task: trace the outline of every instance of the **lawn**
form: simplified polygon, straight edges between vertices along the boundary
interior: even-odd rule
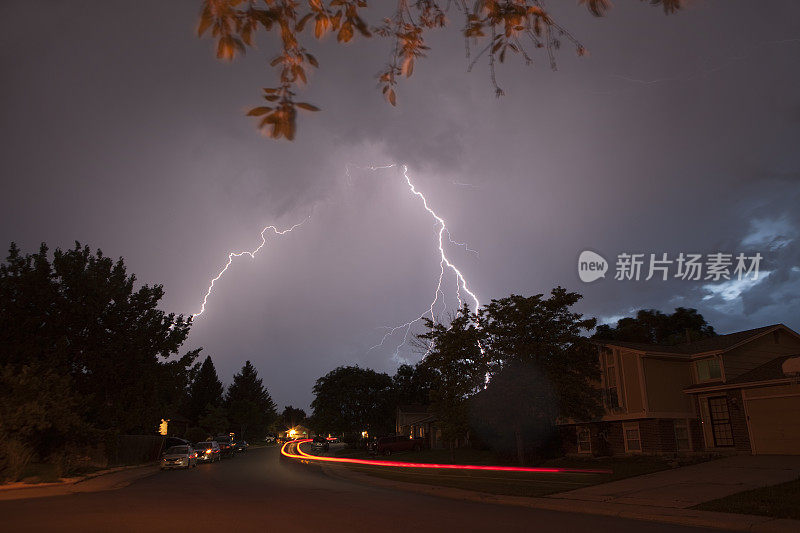
[[[800,519],[800,477],[797,480],[762,488],[745,491],[698,505],[694,508],[700,510],[759,515],[779,518]]]
[[[547,461],[534,466],[551,467],[612,470],[613,474],[544,473],[445,470],[360,466],[347,466],[353,470],[378,477],[399,481],[452,487],[504,495],[527,496],[542,496],[671,468],[676,465],[665,458],[654,456],[635,456],[615,458],[590,458],[568,457]],[[496,465],[515,465],[499,458],[490,451],[466,449],[456,449],[455,464]],[[422,463],[450,463],[450,450],[425,450],[418,452],[397,453],[391,456],[391,460]],[[384,459],[380,457],[370,456],[366,451],[346,449],[335,454],[339,457]]]

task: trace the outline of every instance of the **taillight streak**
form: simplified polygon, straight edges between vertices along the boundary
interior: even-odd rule
[[[313,439],[297,439],[284,444],[281,449],[281,454],[289,458],[323,462],[406,468],[466,470],[519,472],[540,473],[574,473],[597,474],[612,474],[612,470],[591,469],[555,468],[533,467],[492,466],[484,465],[462,465],[389,461],[316,456],[306,453],[300,448],[300,444],[311,442]],[[297,454],[289,452],[286,448],[291,444],[296,444]]]

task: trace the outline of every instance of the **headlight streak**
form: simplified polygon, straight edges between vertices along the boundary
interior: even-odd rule
[[[594,474],[613,474],[612,470],[531,467],[492,466],[486,465],[462,465],[389,461],[316,456],[306,453],[300,448],[300,444],[311,442],[313,439],[298,439],[285,443],[281,448],[281,454],[286,457],[300,460],[304,462],[321,462],[403,468],[436,469],[517,472],[542,473],[571,473]],[[287,447],[294,444],[298,453],[288,452]]]

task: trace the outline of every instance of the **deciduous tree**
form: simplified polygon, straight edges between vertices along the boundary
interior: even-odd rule
[[[478,326],[478,320],[465,303],[448,324],[435,323],[426,317],[424,321],[427,332],[417,336],[427,347],[427,353],[420,364],[431,375],[430,393],[431,405],[442,431],[442,438],[449,443],[453,460],[455,443],[457,439],[465,437],[469,429],[468,398],[481,390],[485,384],[489,366],[482,347],[484,333]]]
[[[394,405],[392,399],[392,379],[386,374],[354,366],[341,366],[318,379],[313,387],[314,399],[311,405],[314,411],[313,416],[316,431],[323,433],[346,434],[356,437],[363,431],[367,431],[371,436],[390,432],[394,426]]]
[[[604,324],[597,327],[594,338],[606,340],[672,345],[696,340],[717,335],[714,329],[696,309],[689,309],[680,307],[675,309],[674,313],[668,315],[653,309],[638,311],[635,317],[628,317],[620,319],[615,326]]]
[[[459,19],[470,70],[480,60],[485,60],[496,96],[504,94],[498,83],[495,68],[510,55],[517,55],[529,66],[540,53],[552,70],[556,68],[555,52],[567,43],[581,56],[587,50],[554,16],[541,0],[488,0],[443,2],[439,0],[400,0],[379,3],[385,9],[375,15],[382,21],[371,25],[366,19],[367,0],[203,0],[198,31],[199,36],[209,33],[216,42],[216,54],[219,59],[231,60],[255,45],[255,36],[261,30],[277,34],[278,50],[269,63],[278,73],[277,85],[263,89],[265,104],[251,109],[248,113],[259,121],[259,128],[266,129],[271,137],[294,139],[297,110],[318,111],[317,107],[309,103],[296,101],[297,89],[308,82],[311,70],[320,66],[304,42],[304,31],[312,32],[318,41],[331,32],[339,43],[348,43],[357,35],[361,38],[382,37],[391,43],[388,61],[377,77],[385,98],[392,105],[396,105],[396,91],[399,80],[412,76],[416,62],[427,55],[428,48],[425,38],[428,31],[450,25],[453,19]],[[580,0],[595,16],[602,16],[611,6],[610,0]],[[661,4],[666,13],[673,13],[681,7],[683,0],[647,0],[652,4]]]
[[[67,376],[79,402],[80,415],[91,427],[128,432],[152,432],[167,409],[180,398],[188,383],[188,371],[199,350],[190,351],[174,359],[189,332],[190,322],[181,315],[168,314],[157,307],[164,293],[161,285],[135,287],[136,277],[128,274],[123,259],[115,261],[78,243],[71,250],[56,249],[51,262],[48,249],[43,243],[38,253],[24,254],[12,243],[7,260],[0,265],[0,366],[10,365],[15,368],[25,365],[52,370],[56,374]]]
[[[492,373],[496,375],[512,363],[521,363],[535,368],[551,384],[557,399],[557,413],[560,417],[587,420],[599,414],[601,407],[599,391],[592,383],[599,378],[599,364],[596,350],[584,335],[595,327],[595,318],[584,318],[582,314],[574,312],[572,308],[583,296],[556,286],[547,298],[542,294],[526,297],[512,294],[508,297],[492,301],[481,310],[481,324],[487,336],[485,347],[487,355],[493,362]]]

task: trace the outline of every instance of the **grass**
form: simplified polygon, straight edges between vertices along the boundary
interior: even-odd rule
[[[767,516],[777,518],[800,519],[800,477],[797,480],[762,488],[745,491],[719,499],[706,502],[694,507],[694,509],[702,510]]]
[[[415,469],[411,468],[396,469],[388,467],[347,466],[352,469],[372,476],[399,481],[451,487],[503,495],[537,497],[577,489],[583,487],[672,468],[676,464],[663,457],[642,455],[629,457],[609,458],[566,457],[547,461],[534,466],[588,469],[611,469],[613,474],[549,473],[506,472]],[[514,465],[507,460],[503,460],[490,451],[467,449],[457,449],[454,464],[497,465]],[[450,463],[450,450],[425,450],[418,452],[406,452],[392,455],[391,460],[422,463]],[[336,456],[352,458],[376,458],[361,450],[344,449],[338,452]]]

